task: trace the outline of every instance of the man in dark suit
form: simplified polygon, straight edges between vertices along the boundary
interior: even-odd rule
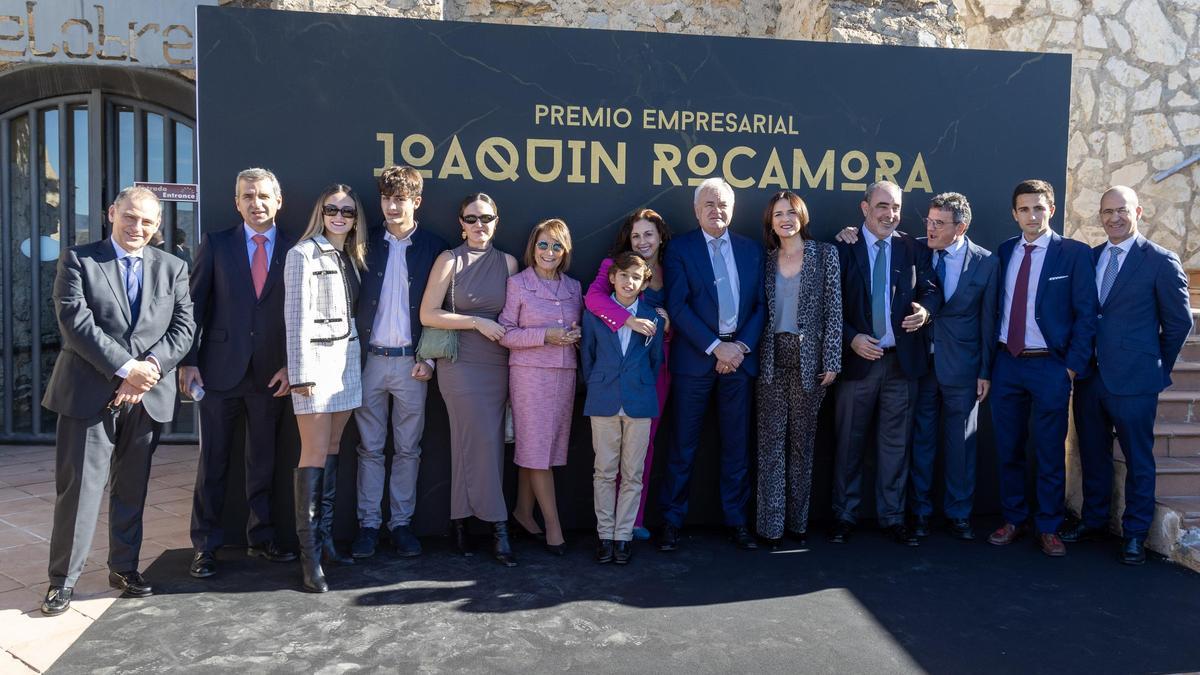
[[[927,537],[933,508],[931,497],[935,460],[940,446],[944,462],[945,491],[942,505],[949,531],[956,538],[970,540],[975,536],[970,522],[975,484],[977,418],[979,405],[988,394],[996,345],[996,313],[998,298],[998,259],[965,236],[972,217],[970,204],[962,194],[950,192],[937,195],[931,200],[926,225],[926,244],[933,256],[932,266],[943,293],[943,303],[923,332],[929,345],[931,369],[919,381],[914,417],[910,479],[914,535]]]
[[[900,186],[886,180],[869,185],[860,206],[864,219],[857,243],[836,242],[841,270],[843,300],[843,368],[834,394],[837,441],[834,471],[833,504],[835,523],[828,536],[832,543],[846,543],[854,527],[862,488],[862,470],[867,428],[875,421],[877,457],[876,508],[879,525],[898,543],[915,547],[919,541],[905,528],[905,491],[908,463],[907,446],[917,382],[928,368],[924,342],[917,331],[941,305],[941,296],[922,246],[911,237],[898,230],[902,197]]]
[[[1170,374],[1185,340],[1192,328],[1187,280],[1177,255],[1147,240],[1137,229],[1142,210],[1134,190],[1118,185],[1101,195],[1099,219],[1109,240],[1093,249],[1094,277],[1099,297],[1095,350],[1089,374],[1076,377],[1076,396],[1073,411],[1080,452],[1084,499],[1080,520],[1059,532],[1063,541],[1071,542],[1103,537],[1107,532],[1113,475],[1112,442],[1115,433],[1125,458],[1125,508],[1122,519],[1123,544],[1120,561],[1136,566],[1145,562],[1145,540],[1155,509],[1154,425],[1158,394],[1171,384]]]
[[[1063,556],[1067,551],[1057,533],[1064,514],[1064,465],[1068,407],[1074,378],[1088,375],[1096,328],[1097,301],[1092,253],[1086,244],[1056,235],[1049,226],[1055,210],[1054,188],[1043,180],[1027,180],[1018,184],[1012,196],[1012,214],[1022,233],[1000,245],[998,252],[1003,293],[999,308],[998,350],[992,376],[992,412],[1000,474],[1001,505],[1005,523],[988,537],[989,543],[1000,546],[1012,543],[1027,530],[1030,510],[1026,500],[1026,443],[1032,415],[1037,471],[1037,512],[1034,518],[1040,548],[1048,556]]]
[[[153,590],[138,571],[144,509],[152,457],[163,424],[173,417],[177,391],[172,371],[190,347],[194,329],[186,262],[147,245],[160,227],[160,201],[150,190],[135,187],[122,190],[107,212],[113,231],[110,239],[69,248],[59,260],[53,296],[62,343],[42,404],[58,414],[56,437],[56,497],[48,567],[50,586],[40,610],[52,616],[66,611],[89,552],[106,484],[111,485],[109,512],[109,584],[132,597],[147,597]]]
[[[688,506],[690,478],[709,401],[716,394],[721,442],[720,494],[725,524],[730,527],[735,544],[742,549],[758,548],[746,525],[746,506],[749,495],[748,462],[749,426],[753,384],[758,372],[757,348],[765,320],[765,303],[763,281],[764,252],[758,242],[728,231],[735,203],[732,187],[718,177],[704,181],[694,192],[694,209],[700,227],[673,239],[663,261],[666,289],[666,307],[677,334],[669,356],[675,426],[661,498],[664,523],[658,549],[675,551]]]
[[[235,185],[235,204],[244,222],[233,228],[205,235],[198,250],[191,285],[197,328],[195,341],[179,373],[180,389],[191,394],[196,386],[205,393],[199,401],[200,452],[191,521],[191,537],[195,551],[189,573],[196,578],[211,577],[216,571],[215,551],[225,542],[221,523],[234,430],[243,419],[247,433],[245,448],[245,489],[249,513],[246,532],[247,553],[280,563],[296,559],[294,553],[280,549],[275,543],[270,506],[276,447],[276,432],[289,388],[283,315],[284,287],[281,279],[286,253],[294,242],[277,229],[274,219],[283,201],[278,181],[272,172],[255,168],[239,172]]]
[[[411,530],[421,452],[420,443],[424,428],[427,385],[433,374],[434,362],[416,360],[415,353],[422,331],[418,309],[436,256],[448,248],[445,241],[425,228],[419,228],[414,213],[420,207],[423,179],[413,167],[392,166],[384,170],[377,180],[385,226],[371,232],[366,271],[363,275],[356,318],[364,358],[362,406],[354,414],[361,441],[358,448],[358,535],[352,547],[352,556],[362,558],[373,556],[382,519],[381,505],[385,482],[384,450],[387,437],[390,406],[394,448],[388,490],[391,511],[388,526],[393,546],[402,558],[420,555],[421,544]],[[331,516],[330,489],[330,460],[326,468],[326,520]],[[330,551],[332,539],[326,536],[326,551]]]

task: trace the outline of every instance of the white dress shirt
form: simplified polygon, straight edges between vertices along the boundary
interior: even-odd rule
[[[1101,288],[1104,273],[1109,263],[1109,259],[1113,256],[1113,249],[1116,248],[1123,250],[1117,259],[1117,266],[1118,274],[1127,259],[1130,252],[1136,242],[1136,237],[1131,236],[1119,244],[1108,243],[1102,252],[1097,265],[1096,274],[1096,282],[1098,294]]]
[[[1028,242],[1023,236],[1017,241],[1007,267],[1002,302],[1002,315],[998,335],[1000,342],[1007,342],[1010,314],[1012,310],[1011,303],[1019,270],[1025,255],[1025,244],[1031,244],[1035,246],[1032,253],[1026,302],[1025,349],[1047,349],[1047,343],[1036,321],[1036,304],[1037,292],[1048,245],[1051,239],[1050,234],[1045,233],[1033,242]]]
[[[710,269],[714,260],[714,255],[711,242],[717,239],[724,240],[722,252],[728,272],[733,298],[734,307],[731,314],[736,318],[739,312],[740,284],[733,249],[732,239],[727,230],[718,238],[713,237],[701,229],[705,242],[706,251],[710,259]],[[733,323],[719,322],[718,334],[733,334],[737,328],[735,319]],[[707,347],[706,353],[710,354],[721,341],[717,339]]]
[[[138,267],[139,283],[139,288],[144,291],[144,248],[131,253],[127,251],[117,243],[115,239],[110,238],[110,242],[113,246],[122,278],[122,284],[124,284],[125,266],[121,261],[126,257],[134,257],[142,260],[143,264]],[[139,360],[134,357],[127,361],[116,371],[115,375],[122,379],[126,378]],[[151,354],[147,354],[147,360],[151,361],[161,373],[161,367],[156,358]]]
[[[276,241],[277,227],[273,224],[266,232],[260,233],[255,230],[245,223],[243,223],[244,234],[247,250],[248,259],[252,267],[253,264],[253,256],[258,246],[253,239],[254,235],[262,234],[268,238],[264,244],[267,260],[268,270],[272,259],[274,246]]]
[[[860,229],[867,248],[869,260],[869,277],[872,281],[872,294],[874,291],[874,266],[879,251],[875,243],[881,240],[869,230],[864,223]],[[885,318],[886,332],[880,339],[878,347],[883,348],[896,347],[896,341],[892,325],[891,314],[891,292],[887,293],[886,303],[887,311]],[[885,261],[889,290],[892,274],[892,252],[895,242],[894,231],[887,239],[888,245],[884,247],[886,257]]]
[[[371,345],[379,347],[396,348],[412,345],[410,305],[410,287],[406,256],[407,251],[412,244],[412,235],[415,231],[415,227],[404,239],[398,239],[389,231],[385,232],[384,239],[388,246],[388,256],[370,340]]]

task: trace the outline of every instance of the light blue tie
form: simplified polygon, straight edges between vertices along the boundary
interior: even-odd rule
[[[719,311],[719,319],[721,324],[725,326],[735,326],[737,318],[735,300],[726,259],[723,252],[725,239],[713,239],[710,243],[712,251],[712,265],[718,291]]]
[[[140,289],[141,283],[139,269],[141,261],[141,257],[131,256],[127,256],[122,259],[125,264],[125,286],[130,309],[132,322],[136,324],[140,308]]]
[[[1119,269],[1119,257],[1123,250],[1117,247],[1110,247],[1108,263],[1105,269],[1101,284],[1100,293],[1100,304],[1104,303],[1116,279]]]
[[[879,339],[883,338],[887,331],[887,315],[889,283],[887,265],[887,240],[880,240],[876,242],[877,251],[873,267],[872,296],[872,319],[874,336]]]

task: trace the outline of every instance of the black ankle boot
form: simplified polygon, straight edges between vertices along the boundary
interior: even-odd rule
[[[338,455],[328,455],[326,459],[324,473],[322,481],[322,494],[320,516],[320,529],[322,560],[323,564],[336,563],[343,565],[350,565],[355,564],[353,558],[341,554],[337,551],[334,541],[332,532],[338,475]]]
[[[455,550],[461,555],[465,557],[470,557],[474,555],[467,530],[467,519],[455,519],[451,520]]]
[[[305,591],[316,593],[327,592],[328,588],[320,562],[319,512],[324,469],[315,467],[297,467],[294,471],[294,516],[300,551],[300,562],[303,575],[303,587]]]
[[[507,522],[505,521],[493,522],[494,553],[494,557],[502,564],[506,567],[514,567],[518,565],[513,555],[509,540]]]

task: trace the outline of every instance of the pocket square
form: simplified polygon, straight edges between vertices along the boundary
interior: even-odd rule
[[[1053,281],[1058,280],[1065,279],[1069,278],[1069,275],[1061,275],[1059,276],[1050,277],[1047,281]]]

